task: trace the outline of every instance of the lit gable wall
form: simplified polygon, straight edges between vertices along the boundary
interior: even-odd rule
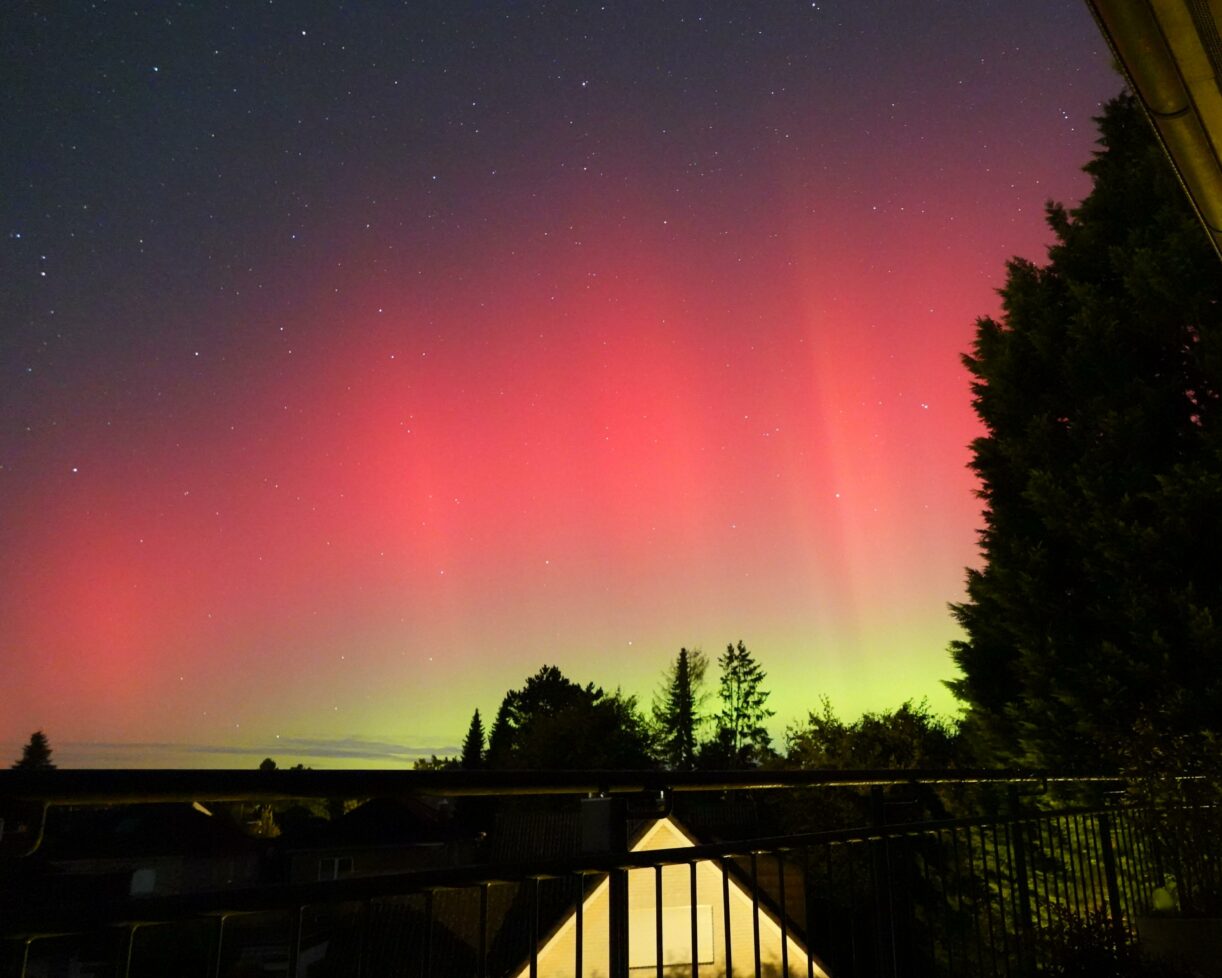
[[[723,874],[716,862],[697,862],[697,945],[701,975],[725,975],[725,925]],[[664,965],[673,965],[673,974],[690,974],[691,946],[691,875],[687,865],[664,866],[662,884]],[[629,973],[653,975],[656,971],[655,876],[654,869],[629,870]],[[582,978],[608,975],[608,884],[605,879],[584,899],[582,915]],[[731,876],[729,883],[729,927],[734,975],[754,975],[754,921],[751,895]],[[576,957],[576,913],[569,912],[551,936],[541,943],[537,962],[539,978],[573,977]],[[632,848],[636,851],[692,847],[693,841],[668,817],[651,824]],[[765,973],[782,974],[781,928],[775,919],[761,907],[759,914],[760,956]],[[808,952],[794,938],[786,936],[789,975],[828,977],[819,960],[811,958],[812,972],[808,972]],[[527,978],[530,966],[524,965],[515,978]]]

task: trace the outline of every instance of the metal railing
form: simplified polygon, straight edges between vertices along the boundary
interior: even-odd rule
[[[213,772],[58,772],[14,778],[0,772],[0,803],[43,825],[46,805],[66,805],[316,797],[366,797],[411,794],[479,796],[598,794],[610,799],[647,799],[660,817],[683,792],[771,791],[793,796],[812,788],[857,791],[873,825],[704,844],[667,827],[645,851],[627,851],[625,837],[576,856],[471,864],[316,882],[276,882],[156,896],[65,891],[42,904],[10,899],[0,929],[8,955],[3,974],[144,974],[417,975],[645,975],[1014,976],[1038,973],[1057,961],[1067,930],[1090,921],[1118,946],[1126,942],[1157,891],[1173,879],[1186,891],[1216,860],[1185,859],[1184,846],[1213,845],[1195,806],[1193,839],[1177,839],[1175,818],[1125,804],[1112,777],[1062,778],[1039,772],[820,772],[702,774],[586,772],[293,772]],[[886,823],[884,788],[979,792],[978,797],[957,802],[1001,809],[1001,813]],[[1037,811],[1013,789],[1049,786],[1100,794],[1093,805]],[[32,882],[21,869],[38,859],[9,856],[0,866],[0,887],[13,895]],[[819,791],[799,795],[818,808]]]

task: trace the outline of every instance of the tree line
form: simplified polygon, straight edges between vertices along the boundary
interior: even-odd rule
[[[764,724],[775,712],[767,707],[766,673],[741,640],[728,646],[717,661],[720,671],[716,710],[704,710],[709,697],[704,687],[708,661],[701,651],[682,648],[667,670],[649,711],[641,710],[636,697],[617,690],[610,693],[590,682],[583,686],[565,676],[556,666],[546,665],[525,681],[524,687],[506,692],[487,735],[478,708],[473,714],[458,763],[463,768],[521,769],[570,768],[631,769],[661,764],[680,771],[704,767],[751,767],[768,758],[772,742]]]
[[[478,708],[474,711],[458,757],[426,757],[414,762],[417,769],[518,770],[599,769],[737,770],[786,765],[833,768],[954,766],[959,742],[956,722],[933,715],[925,703],[906,702],[892,712],[865,713],[851,724],[840,719],[826,698],[800,723],[791,724],[778,748],[765,725],[775,714],[767,705],[766,672],[742,640],[728,646],[716,661],[719,672],[714,690],[707,678],[710,662],[701,650],[681,648],[665,669],[649,708],[642,708],[636,696],[569,679],[555,665],[544,665],[518,688],[506,692],[488,731]],[[49,739],[36,730],[11,768],[19,770],[54,770]],[[276,761],[268,756],[258,766],[264,772],[279,770]],[[304,770],[300,763],[289,770]]]
[[[867,713],[851,724],[840,719],[826,698],[802,722],[789,726],[778,748],[765,726],[774,713],[767,705],[766,671],[741,639],[717,657],[718,676],[713,690],[707,679],[710,662],[701,650],[682,648],[667,666],[648,710],[634,696],[571,680],[554,665],[544,665],[519,688],[507,691],[488,730],[479,709],[474,711],[458,758],[424,758],[415,765],[423,769],[601,769],[736,770],[789,765],[809,767],[948,767],[956,763],[958,732],[955,722],[933,715],[925,703],[906,702],[892,712]]]

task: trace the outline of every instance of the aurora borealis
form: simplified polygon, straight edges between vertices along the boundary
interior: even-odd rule
[[[1006,259],[1044,253],[1043,201],[1081,197],[1099,103],[1121,87],[1084,5],[1066,2],[475,3],[216,3],[51,9],[11,4],[0,17],[0,119],[0,731],[13,756],[34,728],[46,730],[60,763],[249,765],[265,754],[320,765],[397,763],[414,753],[454,751],[474,707],[490,716],[504,691],[549,661],[573,678],[648,696],[680,645],[716,653],[741,637],[768,671],[777,732],[828,696],[843,716],[923,697],[949,713],[949,602],[960,598],[979,519],[966,447],[977,431],[962,366],[976,316],[995,311]]]

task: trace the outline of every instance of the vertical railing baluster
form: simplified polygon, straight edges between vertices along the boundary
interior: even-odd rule
[[[909,890],[912,902],[913,926],[914,934],[925,943],[928,965],[928,975],[932,977],[938,973],[936,911],[931,902],[945,897],[939,880],[935,885],[935,873],[940,873],[941,863],[941,842],[940,833],[920,835],[914,844],[920,846],[919,862],[914,854],[912,860],[912,873],[917,884]],[[918,932],[918,926],[921,922],[917,916],[918,901],[922,902],[925,908],[925,920],[923,929]],[[933,853],[937,852],[938,866],[934,865]]]
[[[724,924],[723,929],[725,956],[725,972],[728,977],[733,974],[732,939],[731,933],[732,929],[729,884],[729,866],[726,858],[722,857],[720,861],[722,880],[722,895]]]
[[[1054,820],[1045,818],[1040,821],[1040,841],[1044,867],[1044,875],[1045,889],[1051,893],[1046,905],[1045,927],[1051,928],[1057,916],[1057,909],[1064,901],[1062,894],[1063,868],[1061,860],[1057,852],[1056,833]]]
[[[288,978],[298,978],[300,948],[303,925],[304,906],[298,906],[291,917],[289,948],[287,971]]]
[[[971,826],[964,829],[965,846],[967,855],[968,880],[972,896],[972,904],[971,913],[975,938],[975,955],[977,962],[977,974],[984,975],[984,942],[979,910],[979,886],[976,876],[976,868]]]
[[[826,930],[829,953],[828,963],[835,971],[844,959],[840,946],[836,941],[838,930],[835,925],[836,913],[836,904],[835,899],[837,888],[834,883],[833,861],[833,852],[837,851],[835,843],[825,843],[824,855],[828,913]],[[850,890],[850,902],[852,897]]]
[[[785,891],[785,867],[783,854],[779,852],[774,855],[777,861],[778,881],[778,892],[780,911],[781,968],[781,978],[789,978],[788,943],[788,910]]]
[[[1149,911],[1152,907],[1155,876],[1151,862],[1150,843],[1149,836],[1143,825],[1143,816],[1140,811],[1126,820],[1131,839],[1132,850],[1135,854],[1139,901],[1139,910]]]
[[[1113,936],[1117,948],[1123,947],[1126,941],[1126,935],[1123,908],[1121,904],[1115,856],[1112,841],[1110,815],[1106,812],[1100,812],[1097,817],[1099,845],[1102,851],[1102,857]]]
[[[488,927],[488,901],[490,884],[483,882],[480,886],[479,915],[479,929],[478,960],[477,964],[479,978],[488,978],[488,949],[487,945]]]
[[[1082,914],[1085,891],[1085,881],[1081,879],[1081,868],[1080,864],[1081,848],[1076,825],[1071,816],[1063,816],[1060,820],[1063,826],[1062,839],[1062,854],[1067,846],[1069,850],[1069,856],[1067,862],[1070,874],[1069,881],[1072,885],[1073,895],[1073,914]]]
[[[843,844],[841,850],[846,860],[849,894],[849,924],[851,972],[854,976],[861,974],[857,936],[857,913],[856,876],[853,843]]]
[[[130,923],[127,927],[122,943],[118,965],[116,969],[121,978],[129,978],[136,931],[140,925],[136,923]]]
[[[1106,846],[1112,851],[1112,870],[1116,871],[1114,860],[1114,840],[1112,834],[1112,821],[1110,813],[1105,812],[1095,815],[1095,849],[1098,862],[1101,885],[1110,908],[1113,903],[1111,892],[1111,881],[1109,877],[1108,864],[1109,858],[1105,853],[1104,847],[1103,832],[1106,827],[1108,837]],[[1117,892],[1115,906],[1123,917],[1123,903],[1120,899],[1118,887],[1118,876],[1116,876],[1117,886]]]
[[[372,954],[370,934],[372,928],[373,902],[370,898],[359,903],[355,918],[355,944],[356,948],[355,973],[358,978],[368,974],[367,963],[367,955]]]
[[[223,945],[226,917],[223,912],[217,916],[218,923],[216,939],[214,965],[213,972],[214,978],[220,978],[222,966]]]
[[[1157,886],[1162,887],[1166,885],[1167,879],[1167,855],[1164,851],[1164,833],[1160,830],[1162,826],[1162,820],[1152,813],[1149,816],[1151,824],[1149,829],[1151,836],[1151,858],[1154,868]]]
[[[115,972],[116,978],[130,978],[131,966],[136,931],[140,924],[132,922],[123,927],[117,937],[117,956],[115,962]]]
[[[923,879],[927,868],[924,863],[925,855],[920,834],[905,834],[895,839],[900,862],[897,869],[899,882],[898,907],[904,911],[898,931],[901,951],[897,971],[920,967],[917,963],[928,957],[928,938],[932,936],[931,926],[926,926],[921,919],[921,901],[924,890]]]
[[[759,900],[758,877],[757,855],[754,850],[750,853],[749,860],[751,880],[753,944],[756,978],[762,978],[762,970],[759,921]]]
[[[1145,908],[1145,896],[1143,882],[1143,873],[1135,835],[1131,809],[1123,811],[1116,810],[1116,829],[1124,852],[1125,870],[1122,875],[1126,881],[1126,898],[1131,913],[1136,917]]]
[[[1037,818],[1034,822],[1037,850],[1035,857],[1040,867],[1038,873],[1042,885],[1043,897],[1043,914],[1041,919],[1039,901],[1037,900],[1035,923],[1038,931],[1051,926],[1054,898],[1050,894],[1047,849],[1044,842],[1044,834],[1045,824],[1043,819]]]
[[[984,826],[978,826],[980,848],[982,880],[984,888],[986,921],[987,925],[987,945],[989,952],[992,966],[991,973],[996,976],[999,972],[997,964],[997,945],[994,938],[993,917],[993,901],[989,881],[989,875],[987,845]]]
[[[621,865],[612,867],[608,875],[609,919],[609,966],[610,978],[629,978],[629,871]],[[611,835],[607,851],[622,855],[628,851],[627,824],[627,801],[620,796],[609,800],[611,806],[610,825]]]
[[[1035,930],[1032,923],[1031,899],[1028,875],[1028,865],[1026,841],[1026,823],[1016,818],[1006,832],[1010,845],[1011,859],[1017,890],[1013,903],[1016,921],[1017,956],[1021,975],[1030,975],[1034,970],[1034,950]],[[1017,792],[1012,792],[1012,806],[1017,807]]]
[[[1003,847],[998,838],[998,824],[993,820],[991,827],[998,896],[998,918],[1002,939],[1002,960],[1007,978],[1011,975],[1011,961],[1012,953],[1010,936],[1007,924],[1006,897],[1007,883],[1013,884],[1013,868],[1011,862],[1011,851],[1009,841],[1009,825],[1003,825],[1002,833],[1006,841],[1004,847],[1006,859],[1006,875],[1003,876],[1001,857]]]
[[[882,868],[885,890],[885,900],[884,905],[886,909],[887,931],[889,938],[889,953],[893,978],[900,978],[900,968],[899,937],[897,930],[899,916],[896,906],[896,888],[897,876],[892,857],[893,849],[893,838],[888,834],[884,834],[880,841],[882,852]]]
[[[655,934],[656,974],[657,978],[663,978],[664,961],[663,956],[664,947],[663,934],[663,881],[662,876],[663,868],[660,864],[654,866],[655,916]]]
[[[951,856],[955,878],[956,907],[955,920],[955,930],[963,934],[962,953],[965,974],[970,973],[971,943],[972,936],[978,934],[978,919],[975,912],[973,899],[970,913],[965,903],[964,890],[964,875],[959,843],[959,830],[953,827],[950,831],[951,845]],[[980,953],[978,943],[976,947],[977,968],[978,974],[980,969]],[[968,875],[969,885],[973,877]],[[952,948],[955,943],[952,938]]]
[[[942,830],[938,830],[936,840],[937,844],[939,879],[939,892],[943,909],[943,944],[946,956],[948,978],[954,978],[955,970],[954,945],[955,941],[955,915],[957,908],[951,901],[951,885],[947,875],[947,851]],[[935,965],[934,972],[936,975],[936,955],[937,945],[931,938],[931,948],[934,955]],[[952,828],[949,833],[950,839],[954,840],[954,831]]]
[[[886,934],[888,930],[880,884],[879,857],[877,850],[877,839],[869,836],[864,842],[867,857],[866,861],[867,885],[873,910],[871,952],[874,957],[874,972],[881,976],[885,974],[884,969]]]
[[[1082,840],[1083,853],[1086,871],[1089,881],[1092,909],[1098,910],[1103,908],[1106,902],[1106,888],[1101,879],[1100,864],[1095,846],[1095,825],[1088,815],[1078,816],[1078,825]]]
[[[1102,819],[1108,823],[1109,837],[1108,843],[1110,847],[1110,820],[1103,817],[1099,812],[1091,816],[1087,816],[1092,824],[1090,833],[1094,862],[1098,876],[1102,903],[1107,909],[1109,916],[1112,912],[1113,904],[1110,893],[1110,882],[1101,834],[1103,826]]]
[[[30,947],[32,943],[36,938],[32,937],[27,937],[22,940],[22,945],[18,970],[18,978],[26,978],[27,971],[29,963]]]
[[[807,978],[814,978],[813,965],[813,949],[815,941],[814,928],[814,880],[811,874],[812,865],[811,848],[808,844],[802,849],[804,922],[807,969]]]
[[[575,978],[583,978],[584,936],[584,916],[585,882],[584,874],[579,873],[575,875],[576,891],[575,914],[575,953],[574,972]]]
[[[530,978],[538,978],[539,911],[539,897],[540,881],[538,877],[533,877],[526,882],[529,887],[529,902],[528,906],[529,918],[529,972]]]
[[[1067,879],[1064,872],[1064,863],[1058,847],[1058,835],[1055,818],[1046,817],[1041,820],[1041,842],[1044,871],[1045,890],[1049,893],[1045,907],[1045,920],[1041,934],[1052,933],[1060,920],[1064,915],[1064,909],[1068,904],[1067,887]],[[1039,964],[1042,969],[1047,965],[1049,945],[1047,941],[1041,941],[1039,945]]]
[[[1054,881],[1060,894],[1060,901],[1057,922],[1063,921],[1068,915],[1074,912],[1077,904],[1072,858],[1067,858],[1067,829],[1062,818],[1053,815],[1049,820],[1049,836],[1055,864],[1055,872]]]
[[[1156,882],[1156,878],[1151,860],[1148,834],[1143,831],[1142,818],[1125,820],[1130,836],[1130,844],[1134,857],[1136,868],[1139,899],[1139,910],[1150,910],[1152,902],[1152,891]],[[1157,885],[1161,885],[1161,881],[1157,881]]]
[[[892,883],[890,869],[889,839],[883,834],[870,839],[867,843],[870,855],[869,863],[870,881],[875,911],[875,936],[876,972],[881,975],[888,971],[895,977],[896,967],[894,917],[892,910]],[[877,785],[870,788],[870,810],[872,827],[882,830],[886,823],[885,799],[882,787]],[[889,957],[891,964],[888,970],[885,964]]]
[[[697,865],[694,861],[689,864],[690,912],[690,927],[692,964],[691,969],[692,978],[698,978],[699,972],[699,941],[697,909],[698,905],[698,892]]]
[[[1119,808],[1111,813],[1112,846],[1116,859],[1117,878],[1122,908],[1126,919],[1137,912],[1137,904],[1133,888],[1133,874],[1131,870],[1133,862],[1124,831],[1126,822],[1125,813]]]

